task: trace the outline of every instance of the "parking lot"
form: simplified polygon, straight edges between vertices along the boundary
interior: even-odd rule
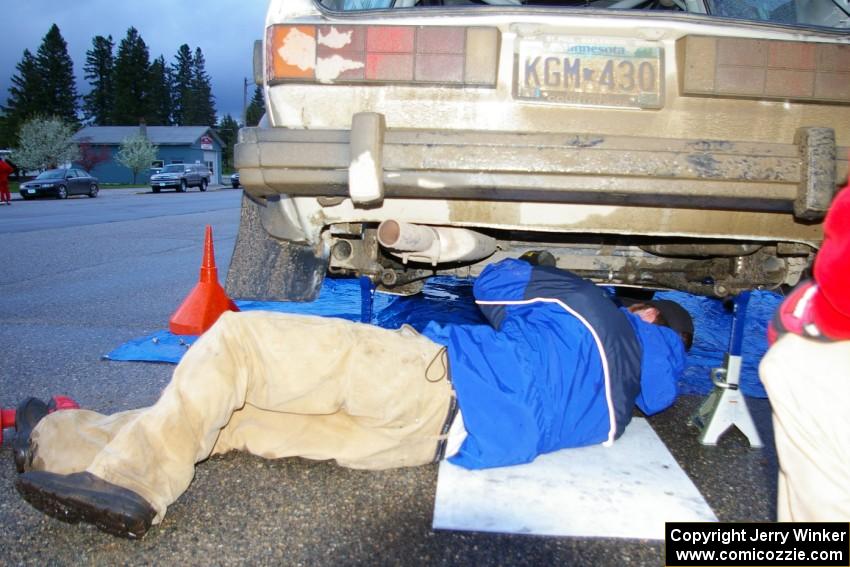
[[[566,538],[442,531],[431,529],[437,466],[375,472],[348,470],[330,463],[293,459],[271,461],[233,452],[198,465],[192,487],[170,508],[164,522],[138,543],[114,538],[88,526],[71,526],[46,517],[25,504],[14,489],[15,472],[8,444],[2,446],[0,472],[0,564],[115,564],[458,565],[659,565],[663,557],[662,542],[595,538]],[[213,225],[220,280],[224,278],[238,225],[240,192],[224,188],[203,193],[155,195],[144,189],[102,191],[98,199],[40,200],[0,208],[0,345],[0,406],[13,407],[23,396],[71,395],[85,408],[109,413],[151,404],[170,377],[171,365],[103,361],[101,356],[123,342],[166,327],[168,318],[197,279],[205,224]],[[684,395],[674,407],[649,421],[722,521],[774,521],[776,463],[767,401],[749,400],[766,448],[753,451],[738,432],[726,435],[718,447],[702,447],[688,421],[701,399]]]

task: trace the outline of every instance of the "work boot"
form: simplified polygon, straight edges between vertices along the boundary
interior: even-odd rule
[[[65,522],[74,524],[80,521],[94,525],[101,530],[114,535],[131,539],[140,539],[146,534],[156,513],[149,503],[138,494],[130,490],[110,483],[88,472],[83,472],[64,475],[42,471],[29,471],[19,476],[16,482],[16,488],[26,501],[41,512]]]
[[[49,412],[48,405],[40,399],[31,397],[22,401],[16,409],[15,418],[15,428],[16,434],[12,444],[14,460],[17,471],[21,473],[28,469],[32,462],[33,450],[30,438],[32,432],[35,427]]]

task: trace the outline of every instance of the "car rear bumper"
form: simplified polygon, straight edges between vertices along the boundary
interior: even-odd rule
[[[243,187],[256,198],[276,194],[351,198],[353,207],[374,208],[394,199],[549,203],[636,208],[686,212],[705,211],[721,217],[729,213],[764,213],[784,217],[780,227],[763,238],[812,241],[812,224],[822,219],[835,191],[837,181],[846,179],[847,165],[844,149],[836,149],[834,133],[830,128],[799,128],[794,140],[776,143],[577,134],[385,129],[381,115],[366,113],[354,117],[352,130],[301,130],[278,128],[242,128],[235,153]],[[713,235],[735,237],[734,228],[727,227]]]

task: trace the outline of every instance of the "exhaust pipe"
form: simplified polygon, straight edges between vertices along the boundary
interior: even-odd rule
[[[400,257],[405,264],[409,261],[428,263],[435,267],[438,263],[456,262],[474,262],[492,255],[496,249],[496,239],[467,229],[450,227],[436,227],[414,224],[393,220],[385,220],[379,226],[377,232],[378,242],[396,256]]]

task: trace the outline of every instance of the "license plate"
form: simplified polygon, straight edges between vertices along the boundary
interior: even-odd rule
[[[166,183],[160,183],[159,185],[162,187],[166,186]]]
[[[37,191],[34,189],[29,189],[27,190],[28,194],[35,194]]]
[[[664,81],[663,51],[658,43],[643,41],[615,41],[597,38],[592,39],[545,35],[520,39],[518,67],[514,92],[516,98],[536,101],[578,105],[641,108],[659,108],[663,105]]]

